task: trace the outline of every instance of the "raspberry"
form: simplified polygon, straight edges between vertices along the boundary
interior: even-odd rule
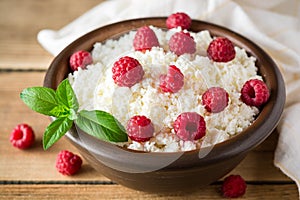
[[[127,133],[130,139],[134,141],[140,142],[144,142],[150,140],[150,139],[153,135],[154,131],[154,127],[150,119],[145,116],[135,115],[137,116],[134,116],[128,121],[127,126]]]
[[[195,53],[196,49],[196,44],[193,38],[194,37],[191,37],[189,33],[180,32],[176,32],[176,33],[172,35],[169,41],[169,47],[170,51],[174,52],[175,54],[179,56],[186,53],[191,54]]]
[[[73,153],[66,150],[61,150],[57,156],[56,163],[56,167],[58,171],[59,172],[64,175],[68,175],[69,176],[75,174],[80,169],[82,164],[82,160],[78,155],[74,154]]]
[[[202,98],[202,103],[207,111],[212,113],[216,113],[220,112],[224,110],[228,104],[228,93],[223,88],[219,87],[212,87],[203,93]]]
[[[183,86],[184,84],[184,76],[181,72],[175,65],[171,65],[168,70],[168,74],[160,76],[160,87],[163,92],[167,92],[174,93],[178,92]]]
[[[235,51],[233,43],[228,39],[224,37],[217,37],[219,38],[215,38],[209,45],[207,50],[207,54],[210,59],[216,62],[228,62],[234,59],[236,54]]]
[[[92,57],[90,53],[86,51],[81,50],[72,54],[69,61],[70,66],[73,71],[77,71],[79,67],[80,68],[85,69],[87,65],[91,64],[93,61]]]
[[[258,107],[262,105],[268,101],[270,94],[269,90],[267,86],[263,81],[256,79],[250,79],[252,80],[248,80],[243,86],[241,90],[241,100],[246,104],[250,106],[254,106]]]
[[[221,190],[223,194],[224,197],[229,198],[235,198],[240,197],[245,194],[247,186],[243,178],[239,175],[231,175],[227,177],[226,177],[223,183]]]
[[[25,124],[20,124],[16,126],[11,133],[10,137],[10,141],[14,147],[16,147],[20,149],[24,149],[28,148],[32,146],[35,140],[35,137],[33,129],[29,125]]]
[[[140,63],[135,59],[131,57],[125,56],[126,57],[121,57],[119,60],[114,63],[112,70],[113,75],[112,76],[113,79],[116,84],[121,87],[131,87],[143,79],[144,71]]]
[[[133,41],[133,45],[135,50],[138,51],[142,51],[151,50],[151,48],[155,46],[159,46],[159,42],[157,37],[152,29],[147,26],[145,26],[138,29]]]
[[[197,113],[195,112],[186,112],[181,114],[180,114],[175,121],[173,125],[176,135],[180,138],[185,141],[191,141],[200,139],[205,136],[206,132],[206,124],[203,117]]]
[[[185,13],[181,12],[177,12],[169,16],[166,21],[166,25],[168,29],[170,29],[180,27],[183,29],[189,29],[191,25],[191,18]]]

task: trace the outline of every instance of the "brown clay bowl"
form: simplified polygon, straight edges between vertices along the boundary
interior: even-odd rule
[[[77,147],[81,154],[89,163],[93,167],[105,176],[115,182],[130,188],[150,192],[164,192],[185,191],[193,189],[198,189],[215,181],[227,174],[241,162],[248,152],[261,143],[269,136],[276,127],[280,119],[285,103],[285,89],[283,79],[276,65],[268,55],[258,46],[244,37],[223,27],[201,21],[194,20],[190,30],[196,32],[203,30],[209,30],[213,36],[226,36],[236,45],[245,49],[248,54],[257,58],[257,65],[260,73],[263,77],[271,92],[270,98],[253,124],[244,131],[231,139],[211,147],[186,152],[164,153],[150,153],[128,150],[97,139],[81,131],[74,126],[66,135],[72,144]],[[79,38],[64,49],[54,60],[50,66],[45,77],[44,86],[55,89],[62,80],[65,79],[70,72],[68,62],[70,55],[77,50],[86,50],[91,51],[94,43],[103,41],[110,38],[117,37],[129,31],[145,25],[153,25],[158,27],[165,28],[165,22],[166,18],[145,18],[125,21],[109,25],[95,30]]]

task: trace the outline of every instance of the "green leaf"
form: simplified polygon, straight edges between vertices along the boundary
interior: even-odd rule
[[[91,111],[81,110],[78,114],[76,121],[75,121],[77,126],[81,129],[87,133],[105,141],[118,142],[125,142],[128,140],[126,132],[124,128],[117,119],[116,119],[110,114],[106,112],[97,110]]]
[[[63,117],[68,117],[70,115],[70,111],[69,108],[68,108],[64,105],[59,105],[55,107],[50,111],[52,114],[52,116]]]
[[[78,101],[75,94],[73,89],[71,85],[70,84],[68,79],[64,79],[59,85],[56,91],[57,100],[62,104],[66,106],[67,108],[75,110],[77,113],[79,106]]]
[[[44,133],[43,140],[43,148],[46,150],[50,147],[56,142],[72,127],[73,123],[73,121],[67,118],[58,118],[50,124],[46,129]]]
[[[30,87],[32,88],[27,88],[23,90],[20,94],[20,97],[27,106],[33,110],[39,113],[44,114],[50,116],[52,116],[59,117],[51,112],[58,104],[56,97],[55,91],[52,89],[44,87]]]

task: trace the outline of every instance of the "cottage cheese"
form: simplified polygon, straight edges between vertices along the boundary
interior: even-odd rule
[[[235,47],[236,55],[235,59],[227,63],[218,63],[210,61],[206,55],[206,50],[212,38],[207,30],[196,33],[190,33],[196,43],[196,53],[192,55],[185,55],[177,56],[168,50],[168,41],[173,33],[182,30],[178,29],[171,29],[166,32],[156,27],[151,27],[159,38],[160,47],[153,47],[151,51],[141,52],[133,50],[132,42],[136,31],[132,31],[117,40],[108,40],[104,43],[95,43],[92,53],[94,63],[85,70],[80,69],[69,75],[69,79],[78,98],[80,109],[90,110],[95,109],[107,111],[115,117],[126,127],[127,122],[133,115],[144,115],[151,119],[155,129],[154,137],[143,143],[131,141],[123,145],[130,149],[153,152],[166,152],[187,151],[216,144],[228,139],[246,129],[254,120],[259,111],[257,108],[248,106],[240,100],[240,91],[242,86],[248,79],[263,79],[258,75],[254,57],[249,57],[243,48]],[[197,141],[182,141],[176,135],[171,125],[181,112],[197,112],[205,118],[207,130],[206,136]],[[130,88],[117,86],[112,79],[112,67],[114,62],[124,55],[136,58],[141,64],[145,72],[143,80]],[[206,111],[201,103],[201,96],[205,90],[214,86],[222,87],[229,93],[229,103],[225,110],[219,113],[210,113]],[[184,75],[184,86],[179,92],[172,94],[159,92],[159,75],[166,73],[169,65],[176,65]]]

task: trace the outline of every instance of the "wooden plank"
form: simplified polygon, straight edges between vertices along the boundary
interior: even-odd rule
[[[239,174],[247,180],[250,181],[290,181],[290,179],[286,176],[277,168],[273,165],[273,152],[265,152],[251,151],[246,157],[230,174]]]
[[[66,25],[87,11],[105,0],[77,0],[79,1],[67,0],[62,1],[56,0],[46,0],[42,1],[30,0],[23,1],[13,0],[1,0],[0,3],[1,12],[0,14],[1,18],[0,25],[6,28],[6,30],[2,30],[2,33],[8,35],[8,33],[12,33],[11,38],[13,36],[26,39],[34,33],[39,30],[43,28],[59,29]],[[13,28],[16,30],[13,33]]]
[[[75,181],[110,181],[99,173],[94,170],[85,162],[80,173],[72,177],[66,177],[59,174],[54,167],[56,155],[61,149],[67,149],[77,153],[76,149],[63,139],[45,152],[42,148],[41,143],[43,132],[50,122],[47,117],[36,113],[27,108],[19,98],[19,94],[23,88],[34,86],[41,86],[44,78],[44,72],[2,72],[0,75],[0,120],[2,124],[0,128],[0,180],[15,181],[24,181],[28,180],[37,181],[54,181],[58,180]],[[292,181],[281,173],[273,164],[273,153],[277,139],[276,132],[265,142],[250,153],[246,158],[232,173],[242,175],[247,181]],[[12,147],[9,141],[10,132],[16,124],[25,122],[32,125],[36,133],[37,139],[36,143],[32,149],[22,151]]]
[[[2,123],[0,129],[0,180],[7,180],[11,181],[24,180],[98,180],[110,181],[102,175],[96,172],[85,161],[80,173],[72,177],[65,177],[58,173],[55,168],[55,160],[59,151],[65,149],[78,153],[76,149],[72,146],[64,138],[53,146],[53,147],[46,151],[43,150],[42,145],[42,136],[45,129],[50,122],[49,118],[40,114],[31,111],[19,98],[19,94],[24,88],[34,86],[41,86],[45,72],[32,72],[28,73],[16,72],[11,72],[9,73],[0,73],[0,92],[1,96],[0,101],[0,120]],[[36,143],[31,149],[25,150],[20,150],[13,147],[12,146],[9,141],[9,136],[12,129],[19,123],[27,123],[33,127],[36,137]]]
[[[54,57],[40,46],[36,40],[31,39],[27,41],[23,41],[22,39],[15,39],[14,41],[10,40],[3,40],[2,41],[0,37],[0,53],[1,57],[0,62],[0,69],[47,69],[54,58]]]
[[[77,0],[79,1],[66,0],[62,1],[58,0],[47,0],[43,1],[29,0],[24,1],[8,0],[0,0],[0,25],[1,29],[0,34],[0,69],[46,69],[49,65],[53,57],[41,47],[36,40],[37,33],[44,28],[58,30],[66,25],[93,7],[105,0]]]
[[[198,190],[192,193],[181,193],[175,192],[171,194],[152,194],[133,190],[117,185],[2,185],[0,188],[0,199],[30,200],[37,199],[41,200],[52,199],[60,200],[79,199],[77,200],[86,199],[120,199],[118,200],[127,199],[152,199],[156,200],[169,199],[175,200],[190,199],[224,199],[220,192],[220,185],[212,185]],[[274,199],[272,200],[295,199],[299,198],[296,186],[288,184],[284,185],[264,185],[248,184],[246,194],[241,198],[236,199]]]

